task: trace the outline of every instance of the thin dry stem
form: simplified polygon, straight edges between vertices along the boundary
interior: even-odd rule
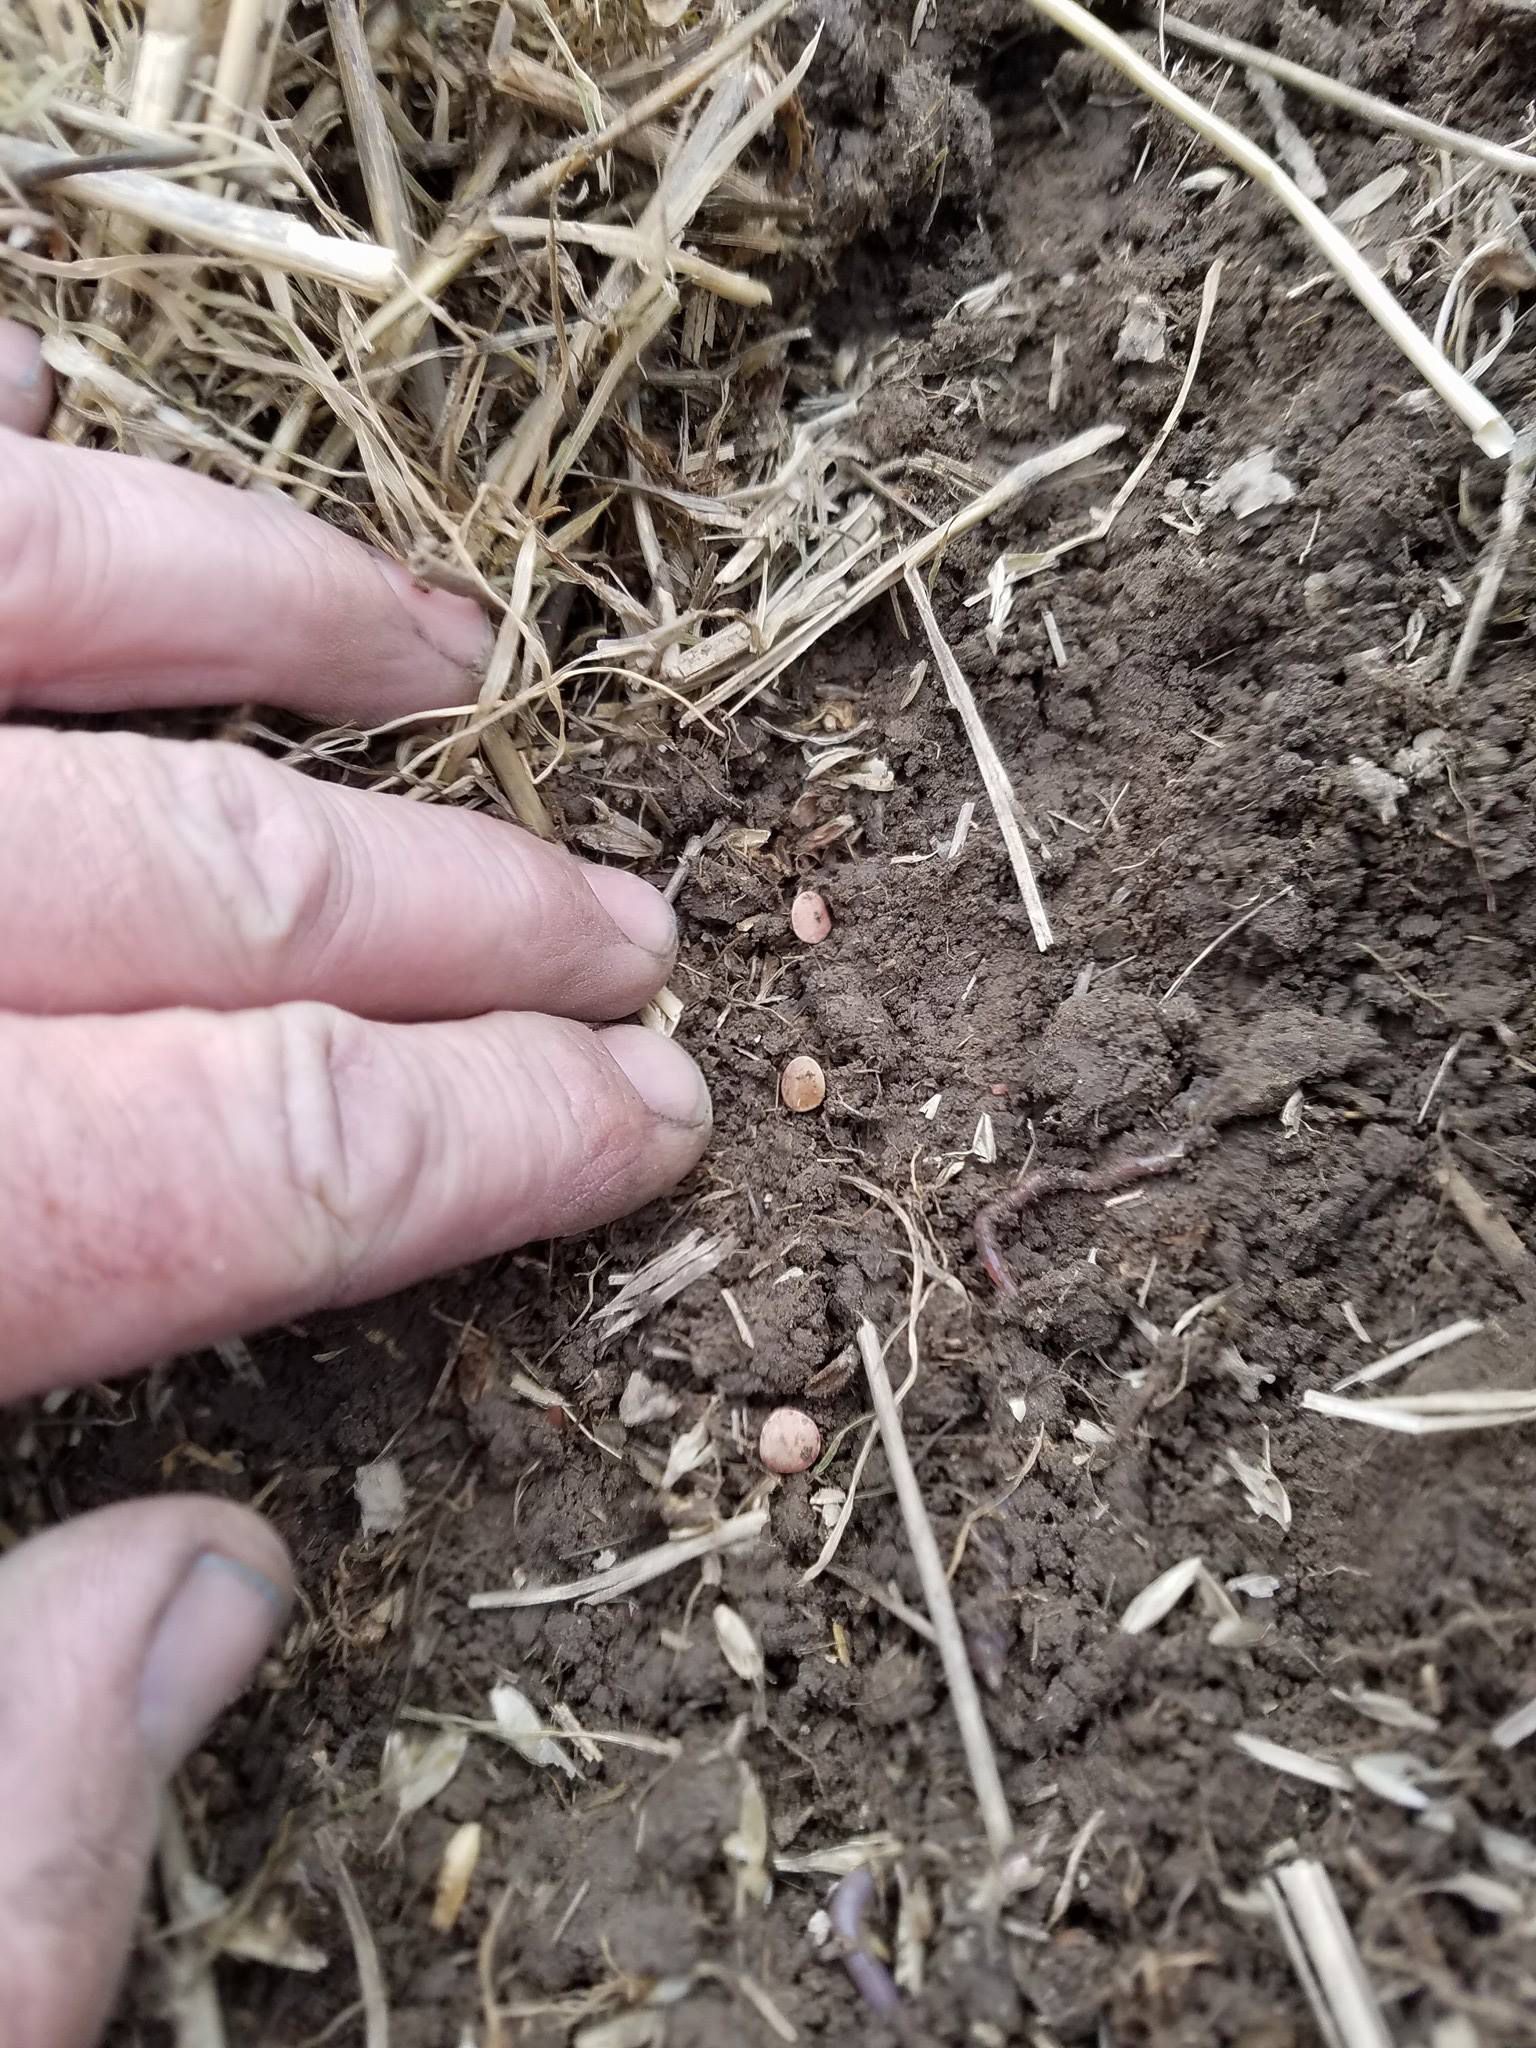
[[[338,76],[376,239],[392,250],[402,267],[413,259],[417,243],[398,148],[385,118],[380,87],[372,66],[374,62],[358,0],[325,0],[326,19],[337,61]]]
[[[1194,384],[1218,298],[1223,268],[1220,258],[1209,267],[1203,284],[1201,302],[1184,376],[1168,414],[1142,458],[1120,486],[1102,517],[1086,530],[1039,552],[1016,551],[1002,555],[1002,573],[1011,580],[1040,573],[1074,550],[1106,540],[1125,506],[1162,452],[1183,413]],[[986,600],[987,592],[967,600],[968,606]],[[1045,612],[1049,634],[1055,626],[1050,613]]]
[[[1294,885],[1286,885],[1253,905],[1227,926],[1194,957],[1169,986],[1160,999],[1164,1005],[1172,999],[1201,965],[1229,940],[1276,903],[1294,893]]]
[[[1173,39],[1234,64],[1263,73],[1320,102],[1353,113],[1377,127],[1406,136],[1429,147],[1486,162],[1509,175],[1536,178],[1536,156],[1426,118],[1258,46],[1158,10],[1154,17],[1161,32]]]
[[[1526,1302],[1536,1302],[1536,1261],[1513,1226],[1493,1208],[1459,1168],[1448,1161],[1437,1167],[1434,1177],[1470,1231],[1479,1239]]]
[[[1298,1860],[1283,1865],[1264,1881],[1276,1922],[1293,1966],[1330,2048],[1393,2048],[1392,2039],[1327,1872],[1318,1862]]]
[[[1517,436],[1506,476],[1495,535],[1480,566],[1476,590],[1446,680],[1445,691],[1452,704],[1458,704],[1521,536],[1536,472],[1536,430],[1527,428]]]
[[[1271,193],[1284,207],[1423,378],[1465,425],[1484,453],[1497,458],[1509,454],[1515,434],[1498,410],[1421,331],[1350,241],[1271,158],[1240,131],[1173,84],[1119,35],[1075,0],[1029,0],[1035,9],[1120,71],[1146,95],[1183,122]]]
[[[392,252],[377,244],[324,233],[292,215],[198,191],[168,179],[140,171],[120,170],[107,172],[79,172],[50,182],[49,193],[110,215],[121,215],[235,261],[322,280],[372,297],[383,296],[398,270]],[[0,136],[0,168],[22,183],[57,160],[57,151],[20,137]]]
[[[519,214],[556,191],[571,175],[593,164],[706,84],[716,72],[744,53],[788,11],[794,0],[767,0],[700,55],[679,68],[608,125],[576,145],[553,162],[514,184],[504,200],[508,211]]]
[[[390,2024],[387,1990],[377,1947],[352,1876],[333,1836],[323,1829],[317,1839],[320,1853],[330,1875],[353,1948],[364,2015],[364,2048],[389,2048]]]
[[[755,1542],[769,1524],[766,1510],[752,1510],[698,1534],[655,1547],[585,1579],[545,1588],[512,1588],[470,1595],[468,1603],[472,1609],[516,1608],[560,1603],[569,1600],[582,1604],[596,1603],[620,1596],[699,1559],[733,1550]]]
[[[825,635],[900,582],[906,573],[940,557],[953,540],[1015,504],[1036,485],[1093,456],[1123,437],[1124,427],[1106,423],[1086,431],[1052,449],[1023,460],[946,521],[871,569],[843,596],[785,635],[770,651],[729,677],[692,707],[684,722],[691,722],[730,702],[730,716],[735,716]]]
[[[1014,1842],[1013,1822],[942,1559],[902,1430],[900,1411],[885,1367],[882,1344],[873,1325],[865,1318],[860,1321],[857,1339],[883,1446],[929,1618],[932,1624],[990,1850],[1000,1862]]]
[[[908,569],[904,580],[946,686],[949,699],[960,718],[1001,833],[1039,951],[1045,953],[1055,941],[1018,820],[1012,783],[961,670],[939,627],[923,581],[914,569]]]

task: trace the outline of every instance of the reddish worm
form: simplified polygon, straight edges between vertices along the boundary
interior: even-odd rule
[[[1007,1267],[997,1240],[997,1228],[1004,1219],[1018,1215],[1049,1198],[1068,1193],[1110,1193],[1142,1180],[1170,1173],[1186,1161],[1190,1145],[1187,1140],[1164,1153],[1133,1156],[1090,1170],[1044,1167],[1026,1173],[1015,1186],[985,1204],[977,1212],[973,1228],[980,1264],[1001,1295],[1014,1296],[1019,1290]]]

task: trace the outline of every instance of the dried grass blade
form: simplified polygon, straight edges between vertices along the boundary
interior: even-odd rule
[[[168,1967],[167,2002],[176,2048],[226,2048],[227,2036],[213,1968],[213,1952],[196,1934],[172,1939]],[[157,1849],[157,1860],[168,1920],[173,1931],[181,1922],[196,1919],[195,1883],[197,1878],[176,1793],[173,1788],[162,1804]]]
[[[1359,1401],[1315,1391],[1304,1393],[1302,1406],[1312,1411],[1337,1419],[1367,1424],[1396,1433],[1417,1436],[1457,1433],[1518,1425],[1536,1420],[1536,1390],[1477,1390]]]
[[[588,136],[557,159],[514,184],[503,199],[507,212],[522,212],[550,195],[574,172],[583,169],[643,129],[677,103],[691,95],[727,63],[750,48],[753,42],[788,11],[794,0],[768,0],[698,56],[682,66],[599,132]]]
[[[1290,1958],[1321,2028],[1332,2048],[1392,2048],[1392,2040],[1328,1874],[1320,1863],[1299,1859],[1281,1867],[1265,1881],[1265,1889]]]
[[[278,211],[208,193],[142,171],[120,170],[108,172],[79,172],[55,180],[50,189],[93,210],[122,215],[236,261],[313,278],[371,297],[382,297],[397,281],[398,269],[393,252],[376,243],[322,233],[303,220]],[[57,161],[58,151],[14,136],[0,136],[0,168],[25,183],[28,176]]]
[[[1536,432],[1526,428],[1517,438],[1501,501],[1495,534],[1479,568],[1477,586],[1444,686],[1445,697],[1455,703],[1460,697],[1520,539],[1536,472]]]
[[[1342,1766],[1270,1740],[1239,1731],[1232,1736],[1233,1745],[1256,1762],[1279,1772],[1332,1790],[1347,1791],[1352,1789],[1353,1781],[1349,1772]]]
[[[1163,450],[1184,411],[1197,373],[1217,301],[1223,269],[1222,259],[1215,260],[1206,273],[1199,312],[1184,375],[1174,402],[1148,449],[1118,489],[1104,515],[1085,532],[1068,538],[1038,553],[1016,552],[1000,558],[1010,579],[1038,573],[1078,548],[1098,543],[1107,537],[1125,506]]]
[[[1134,1636],[1145,1633],[1158,1625],[1181,1602],[1200,1580],[1206,1569],[1202,1558],[1195,1556],[1180,1561],[1159,1574],[1131,1600],[1122,1615],[1119,1625],[1121,1632]]]
[[[1531,1700],[1509,1713],[1489,1731],[1489,1740],[1500,1750],[1509,1750],[1528,1740],[1532,1734],[1536,1734],[1536,1700]]]
[[[1088,430],[1051,449],[1023,460],[939,527],[923,535],[872,570],[842,598],[790,632],[769,651],[716,687],[687,712],[684,724],[700,719],[730,699],[732,717],[824,636],[901,581],[909,569],[923,566],[941,555],[953,540],[1010,506],[1039,483],[1089,458],[1123,437],[1125,429],[1117,424],[1104,424]]]
[[[32,0],[31,12],[44,41],[51,54],[63,64],[85,68],[94,64],[98,54],[87,8],[82,0]]]
[[[588,247],[606,255],[642,265],[650,256],[636,229],[619,225],[574,221],[551,222],[536,217],[497,215],[490,220],[497,233],[513,245],[542,245],[551,232],[563,244]],[[670,270],[731,302],[750,307],[766,307],[772,305],[772,292],[766,284],[680,248],[667,252]]]
[[[364,2048],[389,2048],[390,2024],[387,1991],[377,1948],[355,1884],[333,1836],[323,1829],[318,1836],[319,1851],[330,1875],[354,1951],[364,2015]]]
[[[1240,131],[1181,90],[1115,32],[1075,0],[1029,0],[1039,12],[1122,73],[1156,103],[1181,120],[1275,197],[1445,404],[1461,419],[1485,454],[1497,458],[1509,454],[1516,435],[1499,411],[1424,334],[1347,238],[1272,159]]]
[[[380,104],[380,90],[365,29],[360,0],[325,0],[326,20],[336,58],[337,71],[375,234],[403,264],[412,259],[416,241],[398,148],[390,132]]]
[[[909,567],[904,580],[947,688],[950,702],[959,715],[1000,830],[1024,902],[1038,950],[1044,954],[1054,943],[1054,936],[1019,824],[1012,784],[961,669],[939,627],[921,576]]]
[[[1461,1319],[1397,1349],[1340,1380],[1330,1392],[1339,1395],[1354,1387],[1372,1383],[1408,1365],[1481,1333],[1485,1324],[1475,1319]]]
[[[1011,1845],[1015,1830],[941,1556],[906,1444],[895,1394],[885,1367],[882,1343],[873,1325],[864,1317],[858,1328],[858,1344],[887,1460],[927,1611],[936,1635],[939,1652],[988,1842],[995,1858],[1001,1860]]]
[[[701,1558],[740,1548],[755,1541],[769,1524],[767,1510],[753,1510],[696,1535],[665,1543],[584,1579],[543,1588],[508,1589],[472,1594],[467,1603],[473,1609],[521,1608],[571,1601],[594,1604],[619,1596]]]

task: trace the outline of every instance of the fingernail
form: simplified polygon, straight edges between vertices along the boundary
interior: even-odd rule
[[[38,389],[43,372],[39,337],[36,331],[18,322],[3,319],[0,323],[0,379],[22,392],[31,394]]]
[[[212,1551],[197,1557],[159,1619],[142,1666],[139,1690],[139,1721],[145,1746],[164,1774],[175,1770],[199,1743],[215,1719],[241,1693],[286,1616],[289,1596],[253,1566]]]
[[[36,330],[14,321],[0,320],[0,427],[30,436],[40,433],[46,425],[52,401],[51,380],[42,359],[40,338]]]
[[[654,1115],[694,1130],[707,1127],[713,1118],[708,1088],[695,1062],[678,1046],[658,1032],[642,1026],[621,1026],[602,1034],[607,1050]]]
[[[384,555],[378,556],[381,572],[408,610],[414,630],[453,663],[471,674],[485,670],[495,641],[487,616],[476,601],[445,590],[423,588],[405,567]]]
[[[634,874],[618,868],[589,865],[583,869],[588,885],[609,917],[633,944],[663,959],[670,960],[676,948],[677,928],[673,909],[660,892]]]

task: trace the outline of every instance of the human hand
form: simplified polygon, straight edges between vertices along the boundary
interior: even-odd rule
[[[446,1266],[609,1220],[665,1191],[695,1164],[709,1133],[703,1078],[681,1049],[640,1026],[588,1027],[630,1015],[664,984],[676,944],[670,907],[634,876],[587,866],[492,818],[309,782],[240,748],[0,726],[0,1246],[0,1399],[80,1382],[321,1305],[361,1301]],[[415,587],[406,572],[290,507],[147,461],[38,443],[50,401],[33,336],[0,321],[0,709],[95,711],[253,699],[359,723],[471,701],[490,635],[478,607]],[[122,1964],[164,1783],[247,1679],[286,1610],[291,1576],[279,1539],[255,1515],[214,1499],[168,1497],[93,1514],[16,1547],[0,1565],[0,1984],[15,2048],[73,2048],[96,2037]]]

